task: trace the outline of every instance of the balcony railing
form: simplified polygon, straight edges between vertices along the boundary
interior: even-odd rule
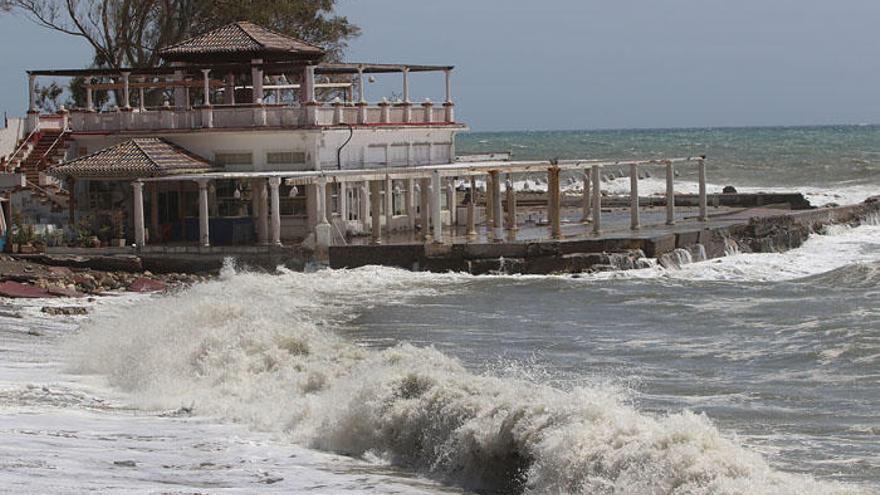
[[[107,132],[177,130],[219,128],[229,129],[242,128],[289,128],[346,125],[441,125],[454,123],[453,104],[435,105],[428,101],[420,104],[383,102],[373,105],[336,102],[310,105],[282,105],[260,104],[236,105],[217,105],[177,109],[170,107],[151,109],[126,109],[101,112],[75,110],[59,114],[67,119],[66,127],[75,132]],[[56,116],[41,116],[40,119],[56,119]]]

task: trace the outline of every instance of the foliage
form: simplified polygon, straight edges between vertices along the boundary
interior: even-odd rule
[[[0,0],[24,13],[41,26],[83,39],[91,45],[94,51],[94,67],[119,68],[124,66],[149,67],[160,65],[158,49],[228,23],[241,20],[248,20],[321,46],[328,50],[331,59],[338,59],[350,39],[359,35],[359,28],[349,22],[347,18],[334,14],[335,0],[40,0]]]
[[[12,244],[25,245],[34,241],[34,229],[32,225],[25,224],[22,216],[20,212],[14,212],[12,220],[12,228],[10,234],[10,241]]]
[[[37,85],[36,88],[37,97],[36,101],[37,107],[48,113],[55,113],[61,108],[60,98],[65,90],[54,81],[50,84],[46,86]]]

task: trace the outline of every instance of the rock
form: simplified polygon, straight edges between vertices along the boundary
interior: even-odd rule
[[[142,293],[151,292],[157,292],[166,290],[167,286],[164,282],[144,277],[140,277],[135,280],[127,287],[130,292]]]
[[[723,194],[737,194],[737,189],[733,186],[725,186],[722,191]]]
[[[36,329],[29,329],[27,332],[28,335],[35,336],[41,336],[45,335],[43,333]]]
[[[46,314],[54,316],[61,316],[84,315],[88,314],[87,308],[83,307],[76,306],[58,307],[47,307],[42,307],[41,311]]]
[[[0,283],[0,296],[11,298],[43,298],[56,297],[51,295],[48,290],[38,287],[10,281]]]
[[[56,278],[68,278],[73,276],[73,271],[66,267],[52,267],[48,267],[48,271],[50,275]]]
[[[85,297],[82,293],[73,289],[65,287],[50,287],[46,288],[51,295],[59,297],[78,298]]]
[[[136,467],[137,465],[135,461],[131,460],[124,460],[122,461],[114,461],[113,465],[117,466],[124,467]]]

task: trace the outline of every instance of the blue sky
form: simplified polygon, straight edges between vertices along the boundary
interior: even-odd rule
[[[880,86],[880,68],[875,51],[880,44],[880,3],[875,0],[611,0],[545,0],[539,3],[516,0],[339,0],[339,10],[363,28],[363,35],[353,42],[347,58],[356,61],[455,64],[454,89],[458,117],[476,130],[497,130],[830,124],[880,122],[877,93]],[[0,15],[0,53],[6,69],[0,75],[0,110],[20,115],[26,106],[26,67],[77,67],[86,64],[91,52],[81,41],[42,30],[19,17]],[[442,98],[442,76],[417,76],[412,83],[412,98]],[[399,77],[381,78],[367,90],[371,100],[399,92]]]

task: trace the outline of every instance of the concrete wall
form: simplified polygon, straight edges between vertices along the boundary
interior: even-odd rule
[[[9,158],[14,152],[18,143],[24,136],[25,121],[21,118],[8,118],[6,122],[6,127],[0,130],[0,161],[5,158]]]

